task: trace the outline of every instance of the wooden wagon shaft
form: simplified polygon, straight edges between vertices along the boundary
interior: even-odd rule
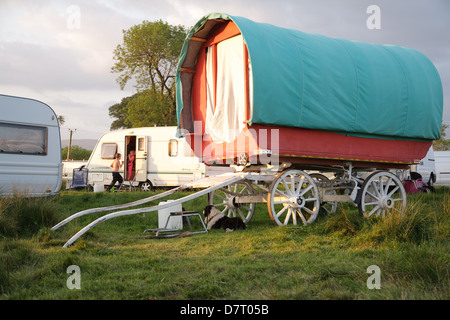
[[[144,204],[164,197],[173,194],[178,191],[183,190],[184,186],[180,186],[150,197],[129,203],[111,206],[95,208],[84,210],[74,214],[63,220],[51,228],[52,231],[56,230],[62,226],[73,220],[77,218],[88,214],[109,211],[123,209],[132,207]]]
[[[198,180],[185,185],[180,186],[161,193],[153,196],[132,202],[118,205],[103,207],[89,209],[81,211],[70,216],[57,224],[51,228],[52,231],[56,230],[62,226],[75,219],[82,216],[89,214],[116,210],[134,207],[140,205],[141,205],[157,200],[175,193],[179,191],[188,189],[197,188],[201,188],[210,186],[214,183],[218,183],[224,179],[226,180],[231,175],[218,175],[218,176],[201,179]]]
[[[252,195],[236,196],[235,198],[235,202],[236,204],[240,204],[261,203],[266,203],[267,201],[267,193],[258,193],[260,194]]]
[[[322,203],[325,202],[355,202],[351,199],[350,195],[339,195],[325,194],[321,194],[320,198]]]
[[[267,197],[268,197],[267,193],[260,193],[255,195],[251,195],[235,196],[235,204],[263,203],[267,203]],[[326,194],[326,189],[323,190],[319,188],[321,202],[354,202],[349,195],[338,195]],[[282,201],[286,201],[286,197],[281,196],[279,197],[275,197],[274,200],[275,202]]]
[[[63,249],[74,243],[79,237],[98,224],[113,218],[123,216],[156,211],[177,205],[191,200],[204,195],[228,185],[235,183],[243,179],[247,174],[235,174],[229,175],[226,174],[218,176],[202,179],[193,182],[180,188],[182,189],[193,188],[197,187],[197,185],[205,185],[209,182],[209,187],[200,191],[162,205],[158,205],[147,208],[136,209],[114,212],[105,215],[97,219],[86,226],[73,236],[64,244]],[[172,189],[172,193],[176,192]]]
[[[262,203],[267,203],[267,194],[265,193],[260,193],[262,194],[243,196],[239,196],[235,198],[235,203],[237,204]],[[336,195],[324,194],[320,196],[321,202],[353,202],[353,201],[349,195]],[[284,201],[287,199],[284,197],[275,197],[274,200],[276,202],[280,201]]]
[[[266,193],[261,193],[254,195],[236,196],[235,201],[236,204],[241,204],[260,203],[267,203],[268,199],[268,194]],[[272,201],[279,202],[287,202],[285,201],[290,199],[283,196],[279,196],[281,197],[275,197]],[[330,202],[333,201],[338,201],[336,200],[325,200]]]

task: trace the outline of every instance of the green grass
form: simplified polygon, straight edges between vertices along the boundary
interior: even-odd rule
[[[85,234],[70,247],[63,250],[62,245],[76,232],[102,214],[81,217],[55,231],[49,230],[53,224],[78,211],[89,208],[124,203],[148,197],[150,193],[90,193],[78,191],[64,192],[54,198],[34,199],[20,197],[0,200],[0,299],[143,299],[251,299],[306,299],[449,299],[449,238],[450,188],[440,187],[435,194],[408,195],[408,208],[404,215],[378,219],[361,218],[353,205],[341,205],[333,216],[322,213],[312,225],[298,228],[276,227],[272,224],[265,204],[258,204],[254,215],[246,230],[227,233],[221,230],[174,239],[143,239],[143,229],[158,227],[157,212],[117,218],[101,223]],[[66,271],[69,265],[78,265],[81,271],[81,290],[69,290],[65,284],[69,276]],[[369,265],[378,265],[381,271],[381,289],[367,289],[366,282],[369,275],[366,271]],[[207,201],[206,195],[184,204],[185,209],[202,211]],[[171,196],[176,199],[188,193],[184,192]]]

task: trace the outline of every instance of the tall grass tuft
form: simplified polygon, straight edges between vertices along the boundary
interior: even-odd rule
[[[325,233],[330,233],[337,232],[341,234],[350,236],[358,234],[363,227],[366,221],[358,212],[354,210],[350,210],[344,205],[340,204],[336,213],[326,218],[328,219],[323,223],[322,231]]]
[[[424,283],[442,285],[446,283],[448,284],[449,276],[449,268],[450,262],[448,252],[446,247],[433,242],[414,246],[409,250],[406,251],[405,258],[406,263],[403,271],[412,279],[417,278],[421,279]],[[442,287],[446,289],[448,294],[448,287]]]
[[[21,195],[16,195],[10,198],[4,198],[0,199],[0,236],[9,237],[31,237],[42,228],[51,226],[58,222],[57,209],[54,198],[50,197],[44,197],[40,198]]]
[[[392,241],[418,243],[431,238],[431,234],[433,227],[433,220],[429,212],[425,208],[425,203],[420,200],[409,205],[403,210],[394,210],[389,214],[384,217],[379,217],[369,220],[370,227],[368,231],[369,237],[372,236],[380,241]]]
[[[40,258],[34,244],[24,241],[12,239],[7,239],[7,240],[0,242],[0,296],[5,293],[12,284],[12,279],[11,274],[23,267],[30,266],[34,266]]]
[[[378,244],[385,243],[392,241],[400,243],[405,242],[413,244],[419,244],[425,241],[444,241],[449,238],[449,231],[450,197],[448,193],[440,194],[434,196],[438,199],[430,199],[430,195],[419,196],[410,198],[408,205],[405,209],[399,210],[394,210],[383,217],[376,217],[364,218],[359,215],[356,210],[351,210],[342,205],[335,214],[327,218],[322,227],[322,232],[327,233],[338,233],[342,235],[361,238],[360,240]]]

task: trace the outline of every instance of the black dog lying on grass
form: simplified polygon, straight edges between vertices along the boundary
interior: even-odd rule
[[[230,218],[226,216],[220,211],[212,205],[205,206],[205,208],[203,213],[205,217],[205,223],[208,230],[213,229],[219,229],[221,228],[228,232],[230,232],[239,229],[245,229],[246,227],[245,223],[241,219],[237,217]]]

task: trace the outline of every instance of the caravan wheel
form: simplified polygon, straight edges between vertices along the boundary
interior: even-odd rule
[[[147,181],[143,182],[140,183],[139,186],[142,191],[146,191],[147,192],[152,190],[153,189],[153,185],[152,184],[148,179]]]
[[[280,173],[272,183],[269,191],[267,204],[270,216],[273,222],[279,226],[292,224],[294,225],[301,224],[306,225],[314,222],[319,212],[320,204],[319,192],[315,180],[301,170],[290,169]]]
[[[239,196],[246,196],[253,195],[257,192],[253,188],[250,183],[243,181],[236,183],[214,191],[209,194],[209,204],[215,207],[227,216],[230,217],[238,217],[242,219],[244,223],[248,223],[251,219],[253,215],[255,208],[255,203],[244,203],[240,204],[235,201]]]
[[[365,217],[376,216],[380,216],[384,217],[393,212],[401,213],[406,206],[407,201],[406,196],[406,192],[402,183],[397,176],[390,172],[386,171],[377,171],[367,177],[362,186],[361,195],[361,199],[358,205],[359,213]]]

